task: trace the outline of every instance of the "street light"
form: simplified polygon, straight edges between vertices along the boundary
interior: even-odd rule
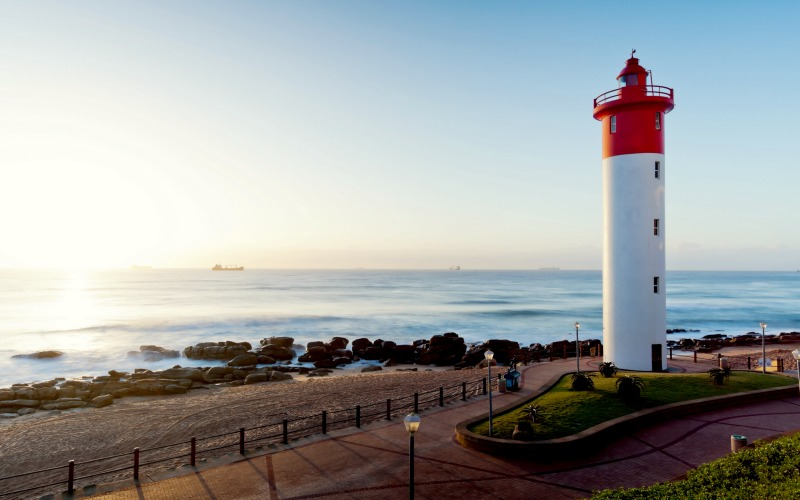
[[[579,322],[575,322],[574,327],[575,325],[576,337],[576,357],[577,371],[579,374],[580,370],[580,355],[579,332],[580,324]]]
[[[493,382],[491,374],[491,364],[494,354],[490,349],[485,352],[485,358],[487,361],[488,374],[489,388],[489,437],[492,437],[492,382]]]
[[[412,413],[404,418],[404,425],[410,437],[409,452],[409,499],[414,500],[414,433],[418,430],[421,420],[421,418],[416,413]]]
[[[798,384],[800,389],[800,349],[795,349],[792,353],[793,356],[796,361],[796,366],[798,377]]]
[[[766,366],[765,345],[765,330],[767,326],[766,322],[762,322],[761,321],[760,326],[762,329],[762,373],[766,373]]]

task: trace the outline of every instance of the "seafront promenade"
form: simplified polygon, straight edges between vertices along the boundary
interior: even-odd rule
[[[737,434],[747,436],[749,442],[800,429],[800,395],[783,399],[695,414],[646,427],[601,449],[588,449],[569,460],[521,460],[482,454],[459,446],[454,439],[454,428],[459,422],[488,412],[488,397],[481,397],[422,412],[420,428],[415,437],[415,498],[436,500],[481,496],[497,498],[586,498],[593,491],[608,488],[641,486],[674,479],[692,468],[730,453],[730,435]],[[315,498],[338,499],[381,499],[408,498],[408,462],[409,438],[400,419],[372,423],[360,429],[344,429],[303,439],[256,454],[227,456],[192,467],[187,466],[153,477],[142,477],[138,483],[128,481],[91,488],[56,498],[143,499],[247,499],[294,500]],[[495,408],[523,399],[556,375],[575,370],[574,359],[532,364],[522,368],[523,389],[516,393],[493,393]],[[673,359],[669,364],[671,371],[700,372],[707,370],[709,365]],[[581,365],[588,370],[595,369],[599,358],[584,358]]]

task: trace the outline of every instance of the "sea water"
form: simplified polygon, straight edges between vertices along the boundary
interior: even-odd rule
[[[42,381],[57,376],[71,377],[106,374],[107,370],[160,369],[175,365],[209,365],[214,363],[183,358],[149,362],[129,353],[146,344],[177,350],[206,341],[248,341],[257,346],[259,340],[271,336],[291,336],[301,345],[313,340],[328,340],[334,336],[391,340],[403,344],[452,330],[469,342],[505,338],[527,345],[575,338],[574,322],[581,322],[580,339],[602,338],[602,277],[600,271],[509,271],[257,270],[233,271],[146,269],[110,271],[0,271],[0,388],[18,382]],[[767,334],[800,330],[799,272],[668,272],[667,277],[667,327],[693,330],[675,337],[698,337],[712,333],[736,335],[759,330],[759,322],[768,322]],[[11,356],[53,349],[65,353],[58,358],[38,360]]]

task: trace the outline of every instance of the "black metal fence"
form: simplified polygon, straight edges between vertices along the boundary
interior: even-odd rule
[[[145,449],[136,448],[131,452],[81,461],[71,460],[66,464],[0,478],[0,497],[31,497],[34,493],[45,494],[66,485],[66,494],[74,494],[75,488],[127,479],[138,479],[143,472],[153,472],[183,465],[195,466],[198,460],[211,458],[235,451],[243,455],[249,450],[256,451],[275,444],[288,444],[291,440],[354,426],[360,428],[363,424],[423,410],[487,394],[487,382],[484,378],[456,385],[415,393],[410,396],[331,410],[306,415],[293,419],[278,419],[266,425],[203,437]]]

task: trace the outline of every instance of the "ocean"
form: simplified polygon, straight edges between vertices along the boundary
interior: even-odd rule
[[[600,271],[344,270],[246,270],[241,272],[177,269],[134,269],[113,271],[0,271],[0,388],[13,383],[106,374],[108,370],[161,369],[178,364],[185,366],[214,364],[183,358],[149,362],[128,353],[148,344],[178,350],[205,341],[247,341],[256,345],[260,339],[272,336],[291,336],[300,344],[342,335],[351,341],[360,337],[405,343],[451,331],[474,343],[493,338],[513,339],[524,345],[574,338],[574,322],[581,322],[580,339],[602,338],[602,284]],[[673,337],[695,337],[713,333],[736,335],[754,331],[760,333],[759,322],[768,322],[767,334],[800,330],[800,272],[689,272],[675,271],[667,273],[667,328],[693,330]],[[61,357],[41,361],[11,356],[55,349],[64,353]]]

